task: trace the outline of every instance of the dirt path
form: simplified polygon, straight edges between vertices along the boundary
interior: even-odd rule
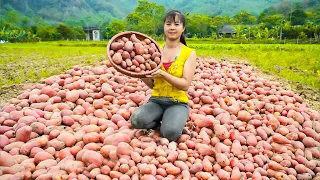
[[[275,81],[279,82],[284,89],[292,90],[294,92],[300,96],[315,110],[320,111],[320,91],[317,90],[307,86],[300,83],[296,83],[274,75],[270,73],[260,69],[256,67],[253,67],[253,70],[261,75],[261,77],[271,81]],[[4,104],[9,102],[11,98],[13,98],[17,96],[19,92],[23,90],[24,85],[12,85],[14,86],[5,87],[1,87],[0,90],[0,109]],[[224,57],[221,59],[217,61],[225,61],[229,62],[233,64],[248,64],[247,60],[241,59],[237,59],[233,57]]]

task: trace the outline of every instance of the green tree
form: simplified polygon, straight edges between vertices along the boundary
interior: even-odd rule
[[[29,18],[25,16],[21,18],[21,26],[22,28],[26,28],[30,27],[30,18]]]
[[[43,26],[38,29],[37,32],[38,37],[42,39],[40,40],[47,41],[58,40],[60,35],[57,31],[56,28],[53,27],[49,25],[45,25],[47,26]]]
[[[74,37],[73,30],[68,26],[62,23],[59,23],[57,27],[56,28],[57,32],[61,34],[61,38],[64,39],[73,39]]]
[[[269,15],[267,13],[263,12],[262,11],[257,19],[257,21],[258,23],[265,22],[266,19]]]
[[[186,29],[187,34],[188,32],[188,37],[192,37],[195,35],[198,37],[208,37],[212,36],[212,33],[217,31],[217,27],[212,20],[212,17],[208,15],[203,15],[197,14],[191,15],[187,14],[186,17],[187,24]]]
[[[73,28],[72,26],[74,38],[77,39],[85,39],[86,37],[86,35],[81,26],[74,26]]]
[[[20,14],[19,14],[14,11],[7,11],[4,15],[4,20],[7,22],[14,24],[18,23],[19,17],[20,19]]]
[[[127,15],[125,21],[126,19],[127,26],[129,30],[139,31],[150,35],[155,35],[160,33],[158,32],[161,32],[163,22],[162,21],[165,14],[165,9],[163,5],[158,5],[155,3],[151,3],[147,1],[149,0],[138,0],[138,5],[133,12]]]
[[[249,13],[250,12],[244,11],[243,10],[241,11],[237,14],[236,14],[234,18],[235,18],[236,22],[240,24],[249,25],[255,24],[257,22],[257,18]]]
[[[106,35],[109,40],[112,36],[113,36],[119,33],[127,30],[127,26],[125,22],[122,20],[118,20],[111,22],[108,26],[107,24],[108,31],[107,29]]]
[[[280,14],[273,14],[275,15],[267,16],[265,17],[264,21],[261,21],[270,29],[275,26],[279,26],[281,24],[281,20],[285,19],[284,15]]]
[[[320,5],[317,6],[313,9],[312,10],[308,10],[305,12],[307,16],[307,19],[305,19],[313,24],[315,24],[319,25],[320,23]]]
[[[305,24],[306,19],[307,17],[306,13],[302,10],[301,9],[297,9],[292,12],[291,20],[291,24],[294,25],[301,25]]]
[[[44,19],[39,16],[36,16],[32,18],[32,20],[33,24],[39,27],[40,26],[44,26],[45,24],[45,23]]]

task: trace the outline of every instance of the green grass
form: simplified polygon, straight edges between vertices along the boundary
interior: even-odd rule
[[[29,82],[36,82],[42,79],[55,75],[60,74],[76,65],[96,65],[100,62],[106,59],[105,50],[107,42],[92,42],[80,41],[76,42],[68,41],[57,41],[55,42],[27,43],[17,44],[4,44],[0,45],[0,87]],[[241,59],[245,59],[256,66],[286,79],[296,82],[300,82],[304,84],[320,90],[320,45],[273,44],[221,44],[218,42],[206,40],[192,40],[187,42],[189,46],[196,49],[198,56],[212,56],[218,58],[232,57]],[[159,41],[160,44],[164,42]]]
[[[89,47],[91,46],[83,47],[59,46],[56,41],[52,43],[36,43],[10,44],[0,45],[0,51],[2,52],[0,55],[0,87],[30,82],[36,82],[44,78],[59,74],[71,68],[75,65],[95,65],[106,59],[105,48],[101,47]]]

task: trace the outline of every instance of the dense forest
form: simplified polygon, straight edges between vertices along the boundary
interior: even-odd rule
[[[226,37],[226,32],[220,30],[227,24],[232,30],[231,38],[239,39],[263,39],[267,40],[283,38],[292,39],[298,38],[303,39],[313,38],[318,40],[320,31],[320,2],[316,0],[290,1],[272,0],[255,1],[249,0],[239,0],[235,1],[225,0],[203,0],[201,4],[196,0],[191,0],[187,2],[184,0],[170,1],[164,0],[140,0],[136,1],[132,0],[121,0],[117,1],[105,0],[72,0],[67,2],[55,0],[0,0],[1,9],[0,12],[0,39],[12,42],[39,41],[70,39],[85,39],[85,34],[81,28],[95,25],[106,29],[102,31],[102,38],[105,39],[114,35],[119,32],[127,30],[139,31],[150,35],[153,37],[161,37],[163,30],[162,23],[162,18],[168,9],[176,8],[182,11],[185,15],[187,19],[186,35],[190,38],[217,38]],[[219,7],[224,11],[218,12]],[[256,6],[253,9],[249,4]]]

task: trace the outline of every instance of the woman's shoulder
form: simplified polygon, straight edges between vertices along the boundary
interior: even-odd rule
[[[192,53],[195,53],[195,49],[189,47],[185,45],[182,46],[183,51],[182,52],[185,56],[189,57]]]

